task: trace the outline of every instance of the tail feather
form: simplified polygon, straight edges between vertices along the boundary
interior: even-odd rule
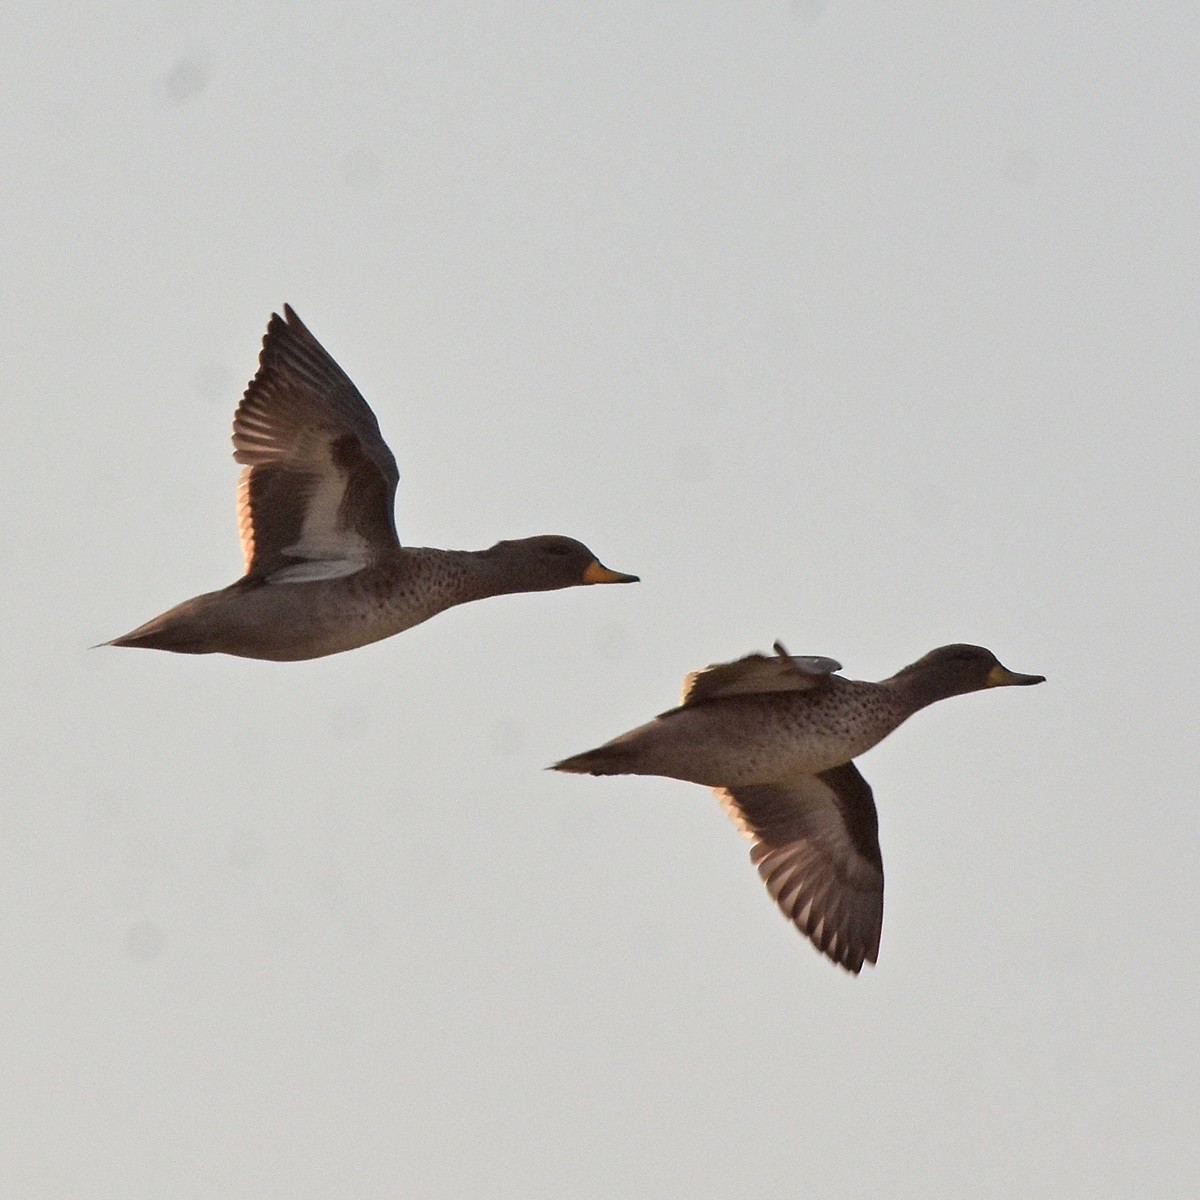
[[[185,623],[172,620],[173,611],[157,617],[128,633],[100,645],[107,646],[130,647],[165,650],[178,653],[193,654],[210,652],[211,647],[200,644],[196,630]]]
[[[600,747],[565,759],[555,763],[551,769],[571,773],[598,775],[609,775],[630,773],[630,765],[631,753],[628,747],[615,743],[609,743]]]

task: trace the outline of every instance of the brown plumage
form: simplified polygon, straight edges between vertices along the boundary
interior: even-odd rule
[[[398,469],[375,417],[354,384],[287,305],[282,318],[273,313],[263,342],[259,368],[234,415],[234,458],[245,467],[238,488],[239,528],[246,567],[244,577],[225,589],[195,597],[108,644],[278,660],[308,659],[351,649],[405,630],[452,606],[488,596],[599,583],[634,582],[637,577],[608,570],[580,541],[550,535],[500,542],[484,552],[401,547],[393,518]]]
[[[883,869],[873,793],[852,760],[883,739],[909,716],[937,700],[990,687],[1037,684],[1044,677],[1010,672],[985,648],[960,644],[940,647],[886,680],[875,683],[844,679],[833,659],[791,656],[776,642],[774,657],[755,654],[687,676],[680,706],[598,748],[561,761],[553,769],[574,773],[658,775],[708,785],[752,844],[751,858],[780,909],[824,955],[854,974],[877,961],[883,917]]]

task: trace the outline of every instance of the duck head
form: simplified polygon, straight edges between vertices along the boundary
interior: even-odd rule
[[[1046,681],[1044,676],[1017,673],[1003,666],[991,651],[983,647],[967,644],[952,644],[935,649],[901,670],[888,682],[906,694],[919,707],[953,696],[996,687],[1033,685]]]
[[[554,535],[540,535],[534,537],[499,542],[484,553],[502,563],[506,571],[520,578],[522,591],[549,590],[582,585],[639,582],[639,576],[614,571],[601,564],[598,558],[586,545],[569,537]]]

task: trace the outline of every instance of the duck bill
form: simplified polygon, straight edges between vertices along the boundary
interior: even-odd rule
[[[630,583],[640,581],[638,576],[614,571],[604,566],[597,560],[593,560],[585,570],[583,576],[583,583],[590,584]]]
[[[1001,665],[997,664],[988,674],[987,687],[1014,686],[1027,686],[1041,683],[1045,681],[1045,677],[1040,675],[1023,674],[1011,671]]]

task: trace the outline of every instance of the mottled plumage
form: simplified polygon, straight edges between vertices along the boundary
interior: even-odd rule
[[[399,471],[372,412],[352,382],[287,305],[284,319],[273,313],[263,342],[259,368],[234,416],[234,458],[245,466],[238,488],[239,527],[246,567],[245,576],[229,587],[188,600],[110,644],[277,660],[309,659],[350,649],[399,633],[452,606],[493,595],[637,580],[602,566],[588,548],[574,539],[548,535],[498,543],[484,552],[401,547],[393,519]]]
[[[852,973],[877,960],[883,915],[883,870],[872,791],[852,762],[918,710],[940,699],[990,687],[1040,683],[1044,677],[1011,673],[985,648],[960,644],[942,647],[879,683],[848,680],[834,673],[841,667],[831,659],[791,656],[776,642],[774,659],[758,653],[687,676],[680,706],[598,748],[556,763],[556,770],[600,775],[627,774],[664,776],[711,786],[730,815],[754,844],[750,855],[781,911],[827,956]]]

